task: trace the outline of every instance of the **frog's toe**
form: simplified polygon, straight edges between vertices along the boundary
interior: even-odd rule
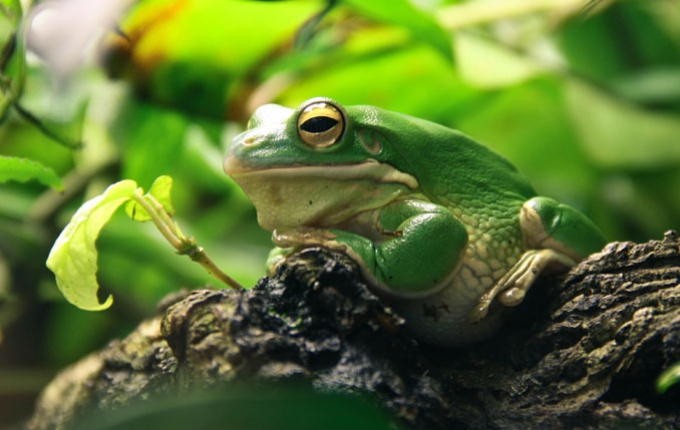
[[[489,307],[490,303],[480,303],[468,314],[467,322],[471,324],[476,324],[483,320],[487,316],[489,311]]]
[[[503,292],[499,297],[499,301],[505,306],[512,307],[519,305],[523,301],[526,294],[526,290],[529,288],[523,288],[513,287],[508,290]]]

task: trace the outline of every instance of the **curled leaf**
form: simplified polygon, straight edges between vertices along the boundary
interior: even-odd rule
[[[53,245],[47,260],[47,267],[55,273],[58,288],[69,302],[82,309],[95,311],[105,309],[111,306],[113,299],[110,294],[104,303],[99,303],[97,292],[99,287],[96,279],[97,263],[97,251],[95,247],[95,242],[102,228],[120,206],[131,199],[138,185],[132,180],[124,180],[109,186],[102,195],[92,199],[79,208]]]

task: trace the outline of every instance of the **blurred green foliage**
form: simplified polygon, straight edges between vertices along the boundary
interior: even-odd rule
[[[680,226],[680,0],[584,1],[580,0],[374,1],[315,1],[137,0],[111,21],[119,23],[89,45],[88,54],[68,74],[56,73],[46,55],[24,55],[25,32],[31,49],[31,31],[19,30],[17,1],[0,0],[0,118],[0,155],[26,158],[46,165],[61,176],[65,191],[61,195],[37,182],[0,184],[0,270],[0,368],[30,367],[56,369],[126,331],[153,310],[160,297],[181,287],[193,288],[211,281],[203,269],[177,256],[152,227],[131,222],[116,215],[99,240],[101,295],[116,294],[116,306],[97,316],[65,305],[44,262],[51,244],[79,205],[117,180],[132,179],[145,189],[160,174],[173,176],[176,217],[228,274],[249,287],[264,273],[263,264],[270,245],[268,234],[257,226],[253,209],[243,193],[222,173],[221,162],[231,137],[242,129],[255,107],[271,101],[293,107],[314,96],[329,96],[344,104],[371,104],[435,121],[464,131],[503,154],[530,178],[538,192],[584,210],[612,240],[647,241]],[[56,51],[69,43],[67,36],[47,45]],[[40,17],[26,11],[22,30]],[[82,149],[71,149],[72,143],[83,141]],[[24,390],[32,395],[38,387],[28,385]],[[0,396],[9,395],[0,381]],[[85,26],[88,19],[71,21]]]
[[[131,404],[117,410],[104,413],[95,410],[85,416],[75,428],[79,430],[184,430],[190,428],[213,429],[223,428],[228,423],[228,428],[234,430],[313,430],[317,429],[334,430],[354,429],[359,430],[398,430],[395,424],[388,419],[388,415],[366,399],[347,393],[320,393],[316,390],[289,382],[274,384],[261,384],[255,387],[236,383],[229,387],[209,392],[187,393],[182,396],[160,396],[148,402]]]

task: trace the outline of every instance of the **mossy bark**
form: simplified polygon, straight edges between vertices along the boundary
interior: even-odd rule
[[[403,321],[365,287],[348,257],[318,249],[308,250],[287,261],[273,277],[262,279],[254,289],[242,292],[204,289],[174,297],[156,318],[144,322],[133,333],[65,370],[45,389],[27,429],[68,429],[89,410],[116,410],[167,393],[179,393],[202,387],[224,387],[244,381],[302,381],[320,392],[337,391],[366,394],[392,414],[394,421],[405,428],[450,429],[644,428],[667,429],[680,427],[680,390],[673,388],[662,396],[655,393],[653,383],[662,370],[680,359],[680,242],[672,231],[662,240],[643,244],[613,243],[571,270],[565,277],[544,279],[532,289],[525,303],[510,311],[504,329],[490,341],[464,348],[448,350],[420,345],[402,332]]]

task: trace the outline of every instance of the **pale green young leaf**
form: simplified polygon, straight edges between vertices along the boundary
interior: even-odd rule
[[[152,185],[148,195],[152,196],[160,203],[167,214],[171,216],[174,214],[174,209],[172,206],[171,199],[172,177],[164,175],[157,178]],[[125,209],[126,213],[131,219],[142,222],[148,221],[152,219],[149,213],[136,201],[133,200],[128,202]]]
[[[0,156],[0,183],[11,181],[25,182],[34,179],[45,185],[49,186],[60,191],[64,189],[59,178],[53,170],[35,161],[29,159],[4,156]]]
[[[124,180],[109,186],[102,195],[89,200],[79,208],[53,245],[47,260],[47,267],[55,273],[58,288],[69,302],[82,309],[95,311],[105,309],[111,306],[113,299],[110,294],[104,303],[100,303],[97,297],[98,285],[96,277],[97,267],[97,253],[95,242],[102,228],[120,206],[131,199],[138,185],[132,180]]]
[[[152,185],[149,194],[153,196],[163,207],[163,208],[171,217],[174,213],[174,208],[172,207],[171,196],[171,191],[173,182],[171,176],[164,175],[157,178]]]

